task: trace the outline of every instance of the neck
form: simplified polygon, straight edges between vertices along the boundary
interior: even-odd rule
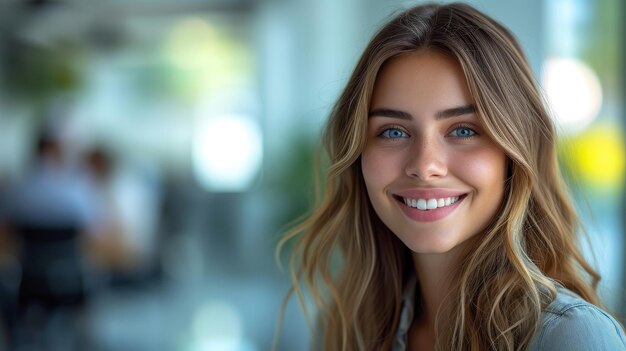
[[[419,284],[422,311],[421,315],[415,316],[429,329],[434,330],[436,315],[440,307],[445,296],[449,293],[450,287],[450,283],[449,278],[458,260],[455,250],[446,253],[428,254],[413,253],[413,260],[416,273]]]

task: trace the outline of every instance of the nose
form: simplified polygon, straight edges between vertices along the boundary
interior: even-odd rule
[[[446,176],[448,171],[445,147],[434,138],[415,139],[414,144],[407,157],[405,170],[407,175],[412,178],[416,178],[425,181],[441,178]]]

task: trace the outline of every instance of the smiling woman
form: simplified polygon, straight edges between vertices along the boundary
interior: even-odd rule
[[[482,231],[497,211],[503,196],[506,172],[506,158],[503,150],[485,133],[475,112],[474,102],[470,94],[461,68],[454,59],[434,50],[420,50],[391,59],[379,73],[374,88],[368,122],[367,142],[361,157],[362,172],[372,207],[387,226],[413,253],[457,253],[459,249],[451,250],[472,236]],[[421,262],[416,268],[428,268],[427,262]],[[422,256],[414,255],[416,260]]]
[[[292,260],[293,289],[302,300],[303,290],[308,290],[316,303],[320,341],[315,350],[626,350],[626,338],[620,324],[602,309],[595,290],[600,277],[584,258],[577,244],[579,223],[560,174],[556,157],[554,128],[539,93],[534,78],[516,40],[505,27],[466,4],[420,5],[401,13],[382,28],[370,42],[330,116],[323,139],[330,160],[324,197],[313,213],[286,235],[281,245],[296,237]]]

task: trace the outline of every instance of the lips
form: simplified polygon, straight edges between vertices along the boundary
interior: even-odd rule
[[[394,198],[398,201],[399,205],[404,213],[411,219],[420,222],[433,222],[445,218],[455,210],[462,202],[466,198],[467,194],[461,191],[444,189],[412,189],[393,194]]]

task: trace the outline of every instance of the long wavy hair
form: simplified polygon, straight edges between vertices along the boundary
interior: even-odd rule
[[[402,292],[413,271],[410,252],[382,222],[372,208],[365,188],[360,162],[360,155],[365,146],[369,104],[378,72],[389,59],[405,53],[423,49],[436,50],[454,57],[461,65],[482,124],[489,135],[506,153],[509,163],[503,203],[484,233],[471,239],[451,280],[453,285],[437,315],[435,328],[438,350],[521,350],[528,347],[540,321],[542,311],[554,298],[559,285],[573,291],[592,304],[600,304],[595,290],[601,276],[585,261],[577,243],[580,223],[566,190],[557,162],[554,127],[527,61],[516,39],[505,27],[467,4],[454,3],[442,5],[428,4],[408,9],[389,21],[374,37],[365,50],[331,114],[324,132],[323,143],[329,158],[323,195],[311,214],[286,234],[279,246],[279,250],[287,241],[295,240],[290,263],[293,288],[307,314],[308,301],[314,302],[317,319],[315,338],[321,341],[312,347],[327,350],[387,350],[391,348],[400,318]]]

